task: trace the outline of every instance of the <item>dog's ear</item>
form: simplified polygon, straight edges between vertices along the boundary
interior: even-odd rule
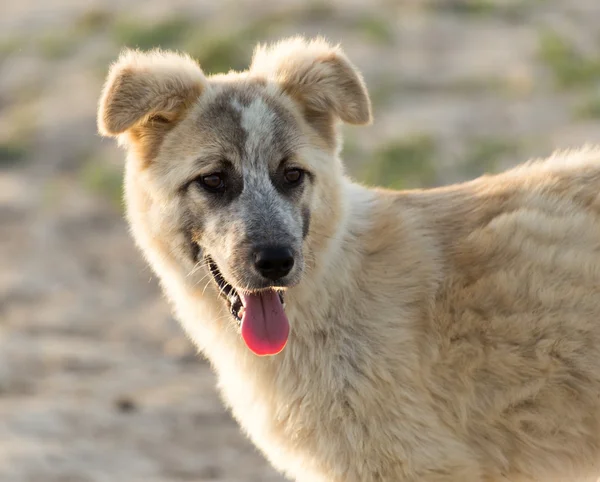
[[[169,130],[182,118],[182,114],[198,99],[206,85],[206,79],[198,64],[189,57],[171,52],[157,50],[146,52],[125,50],[111,67],[99,103],[97,120],[99,132],[106,136],[118,136],[127,133],[126,140],[144,152],[149,148],[155,148]]]
[[[321,132],[324,128],[331,132],[334,116],[349,124],[367,124],[371,122],[371,103],[362,76],[346,57],[339,46],[332,46],[322,39],[316,39],[309,42],[299,37],[295,37],[270,46],[258,46],[255,51],[250,69],[251,74],[263,76],[278,83],[284,91],[300,104],[308,121]]]

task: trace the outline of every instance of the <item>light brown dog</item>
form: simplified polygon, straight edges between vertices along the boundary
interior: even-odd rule
[[[214,366],[224,399],[244,430],[276,468],[296,480],[307,482],[463,482],[592,480],[600,474],[600,150],[588,148],[529,163],[505,173],[439,189],[396,192],[364,188],[345,177],[339,157],[338,121],[361,125],[371,121],[370,103],[362,78],[337,46],[296,38],[266,48],[258,47],[248,71],[206,77],[193,59],[170,52],[125,52],[111,69],[99,105],[98,123],[101,134],[116,137],[127,148],[126,203],[133,236],[157,275],[183,326]]]

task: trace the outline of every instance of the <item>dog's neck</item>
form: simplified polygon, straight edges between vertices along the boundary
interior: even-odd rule
[[[341,200],[338,204],[339,214],[336,223],[325,228],[323,232],[316,232],[309,234],[308,245],[310,266],[300,285],[289,290],[287,300],[295,334],[321,330],[331,328],[332,317],[327,312],[335,301],[343,299],[349,283],[353,282],[362,262],[358,239],[369,230],[372,220],[372,212],[376,202],[375,192],[344,179],[340,189]]]
[[[415,209],[405,209],[406,198],[396,193],[369,189],[346,180],[341,191],[344,201],[340,204],[344,207],[335,230],[329,235],[328,243],[312,256],[320,266],[310,272],[301,285],[289,291],[289,310],[295,337],[307,337],[307,342],[316,334],[338,329],[360,330],[363,322],[368,325],[378,321],[367,319],[374,315],[363,312],[362,307],[377,298],[381,305],[392,305],[397,319],[420,317],[410,312],[410,306],[423,306],[422,298],[431,294],[440,281],[439,254],[431,228],[427,220],[415,215]],[[393,299],[383,297],[383,293],[390,293],[390,286],[395,286]],[[389,266],[389,259],[394,259],[394,266]],[[385,306],[380,306],[383,313],[387,312]]]

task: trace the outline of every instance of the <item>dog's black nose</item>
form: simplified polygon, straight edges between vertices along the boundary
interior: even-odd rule
[[[277,280],[284,277],[290,272],[294,265],[294,259],[292,251],[288,248],[284,247],[266,247],[255,250],[253,257],[256,269],[265,277],[272,280]]]

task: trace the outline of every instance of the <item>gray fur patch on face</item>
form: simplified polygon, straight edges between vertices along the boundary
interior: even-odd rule
[[[241,127],[245,132],[246,142],[244,151],[243,176],[249,190],[259,195],[254,198],[253,203],[274,196],[270,174],[269,162],[276,154],[273,142],[273,127],[275,115],[261,98],[255,98],[249,105],[241,108]]]
[[[307,205],[302,208],[302,236],[304,240],[308,235],[310,228],[310,222],[311,216],[310,209]]]
[[[233,105],[230,92],[225,91],[216,97],[216,98],[202,113],[197,122],[199,128],[203,136],[207,138],[203,141],[217,144],[223,151],[223,156],[228,157],[243,158],[247,139],[247,131],[241,127],[242,118],[240,109]]]
[[[255,97],[250,104],[246,106],[242,106],[237,99],[232,100],[232,105],[241,115],[241,127],[244,131],[246,140],[245,147],[245,161],[249,164],[254,164],[259,161],[262,156],[268,156],[270,152],[270,148],[274,147],[273,138],[273,132],[276,115],[274,111],[270,109],[266,102],[260,97]],[[254,168],[258,167],[253,165]]]
[[[197,122],[202,131],[203,142],[210,142],[210,153],[200,163],[209,164],[231,181],[240,179],[221,194],[212,194],[200,191],[195,199],[203,203],[202,216],[204,220],[201,241],[206,253],[215,261],[226,280],[233,285],[247,289],[257,289],[268,287],[270,282],[257,271],[253,261],[253,254],[256,249],[277,246],[291,249],[295,258],[295,268],[281,285],[298,282],[303,268],[302,243],[308,219],[301,205],[302,186],[292,195],[281,187],[285,164],[281,162],[294,155],[298,150],[301,132],[292,113],[256,86],[247,86],[243,88],[225,88],[200,115]],[[228,190],[236,194],[229,197]]]
[[[254,245],[296,245],[295,241],[300,233],[296,210],[292,203],[277,190],[273,182],[273,173],[277,168],[283,155],[282,145],[275,141],[276,125],[283,121],[266,101],[260,97],[256,97],[245,107],[235,100],[231,104],[241,112],[241,126],[245,132],[246,141],[244,162],[242,168],[245,188],[242,197],[241,211],[244,215],[249,231],[249,236]]]

